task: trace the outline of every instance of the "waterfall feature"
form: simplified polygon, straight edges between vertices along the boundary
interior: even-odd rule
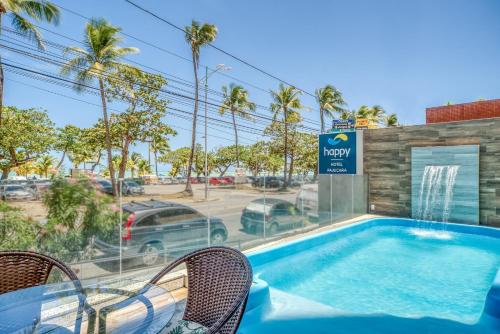
[[[411,217],[417,220],[419,226],[422,230],[437,229],[442,230],[446,229],[446,224],[430,224],[425,221],[468,224],[479,224],[479,145],[455,145],[453,146],[420,146],[411,148],[411,208]]]
[[[414,218],[421,220],[438,221],[447,222],[450,215],[450,205],[453,199],[453,194],[456,177],[460,166],[453,165],[445,166],[440,166],[426,165],[421,180],[418,202],[418,207],[416,215]]]

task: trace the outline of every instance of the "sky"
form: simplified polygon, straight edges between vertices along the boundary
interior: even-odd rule
[[[459,103],[500,97],[500,1],[494,0],[377,0],[350,0],[273,1],[191,0],[175,1],[133,0],[158,15],[182,27],[189,25],[192,19],[217,25],[219,31],[215,45],[303,90],[301,98],[306,108],[303,112],[307,127],[319,129],[319,117],[314,98],[308,94],[327,84],[332,84],[342,91],[350,109],[356,109],[363,105],[382,105],[388,113],[396,113],[403,125],[425,124],[425,108],[449,103]],[[87,17],[101,17],[122,28],[123,32],[143,41],[125,37],[122,45],[139,47],[140,53],[127,58],[146,66],[147,71],[157,70],[167,74],[170,90],[187,95],[192,95],[193,74],[190,50],[184,39],[183,33],[139,10],[123,0],[53,0],[56,4]],[[101,115],[100,107],[70,99],[75,98],[99,105],[99,96],[82,95],[68,88],[53,85],[6,72],[4,104],[24,108],[45,108],[57,126],[72,124],[84,127],[93,125]],[[201,64],[214,68],[221,63],[232,69],[211,75],[208,82],[211,90],[220,91],[220,87],[234,82],[243,85],[257,104],[267,107],[270,102],[269,89],[277,89],[279,81],[263,74],[212,48],[204,48],[201,52]],[[63,9],[61,23],[57,27],[41,25],[51,31],[81,41],[86,20]],[[228,123],[208,124],[208,147],[212,149],[233,143],[232,130]],[[172,149],[189,145],[191,122],[170,113],[164,120],[179,132],[171,141]],[[243,121],[240,133],[242,145],[264,138],[260,132],[265,125],[263,118],[256,122]],[[2,57],[41,70],[58,73],[56,67],[2,49]],[[77,45],[77,43],[47,31],[42,31],[44,38],[65,45]],[[191,112],[193,107],[188,101],[172,101],[171,107]],[[147,155],[145,145],[138,145],[131,150]],[[213,110],[209,110],[209,117],[224,119]],[[263,108],[257,111],[268,118],[270,112]],[[122,111],[125,107],[115,103],[111,108]],[[58,94],[49,93],[30,86],[35,86]],[[211,99],[220,100],[219,96],[210,94]],[[168,166],[160,166],[163,172]],[[203,141],[199,132],[198,141]]]

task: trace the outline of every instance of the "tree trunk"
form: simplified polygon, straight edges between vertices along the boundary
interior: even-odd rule
[[[105,129],[105,141],[107,154],[108,164],[108,169],[109,169],[113,195],[116,198],[118,194],[116,181],[115,178],[115,172],[112,159],[112,149],[111,142],[109,121],[107,111],[106,99],[103,81],[100,77],[99,79],[99,84],[102,104],[103,114],[103,118]]]
[[[227,171],[229,167],[229,166],[225,167],[223,169],[219,169],[220,177],[223,177]]]
[[[196,131],[198,108],[199,83],[198,78],[198,66],[194,50],[192,53],[193,63],[195,91],[194,98],[194,107],[192,129],[191,148],[188,165],[186,187],[184,192],[190,195],[194,195],[193,194],[191,183],[191,173],[195,151],[196,143]]]
[[[57,166],[56,167],[56,168],[58,171],[61,167],[64,161],[66,154],[66,150],[64,150],[61,158]]]
[[[97,161],[93,164],[91,168],[91,172],[93,173],[95,169],[99,164],[102,156],[102,154],[103,153],[99,152]]]
[[[235,147],[237,163],[236,166],[238,169],[240,165],[239,153],[238,140],[238,136],[236,122],[235,114],[233,110],[231,110],[233,126],[234,130],[235,140]]]
[[[284,135],[284,181],[283,188],[286,189],[288,185],[287,178],[287,168],[288,148],[288,132],[287,113],[287,108],[284,108],[284,130],[285,128]]]
[[[5,167],[2,168],[2,173],[1,180],[3,180],[7,179],[9,174],[11,170],[11,167],[9,166]]]
[[[290,162],[288,178],[288,184],[291,184],[293,172],[294,166],[294,152],[292,149],[290,156]]]
[[[324,133],[324,111],[321,107],[320,110],[320,118],[321,130],[321,134]]]
[[[4,82],[4,78],[3,67],[1,55],[0,53],[0,128],[2,127],[3,117],[3,100]],[[2,23],[3,13],[0,13],[0,37],[1,35],[1,29]]]
[[[128,159],[129,147],[129,143],[130,143],[128,138],[126,138],[123,145],[122,150],[122,156],[119,168],[119,179],[123,179],[125,176],[127,163]]]

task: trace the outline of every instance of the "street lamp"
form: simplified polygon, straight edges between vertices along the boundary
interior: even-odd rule
[[[223,64],[218,64],[214,70],[212,70],[209,74],[208,70],[208,66],[205,66],[205,78],[199,81],[204,81],[205,94],[204,99],[204,145],[205,155],[204,164],[205,184],[204,197],[206,202],[208,199],[208,152],[207,143],[208,139],[207,134],[207,106],[208,84],[208,78],[215,73],[219,71],[227,71],[231,70],[231,67],[226,66]]]

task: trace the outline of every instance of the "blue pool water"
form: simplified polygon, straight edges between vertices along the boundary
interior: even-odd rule
[[[431,316],[472,323],[478,320],[481,314],[486,296],[491,286],[497,270],[500,266],[500,240],[481,236],[455,233],[450,233],[450,239],[431,234],[422,236],[413,230],[399,226],[378,226],[311,249],[273,261],[255,269],[257,276],[275,288],[328,305],[343,311],[355,313],[384,313],[406,317]]]
[[[447,224],[446,232],[441,231],[442,225],[428,223],[426,231],[418,228],[422,225],[412,220],[398,219],[375,219],[255,253],[248,256],[254,268],[255,282],[239,333],[302,333],[306,332],[331,333],[500,333],[500,229],[452,224]],[[489,301],[489,306],[485,308],[485,301]]]

